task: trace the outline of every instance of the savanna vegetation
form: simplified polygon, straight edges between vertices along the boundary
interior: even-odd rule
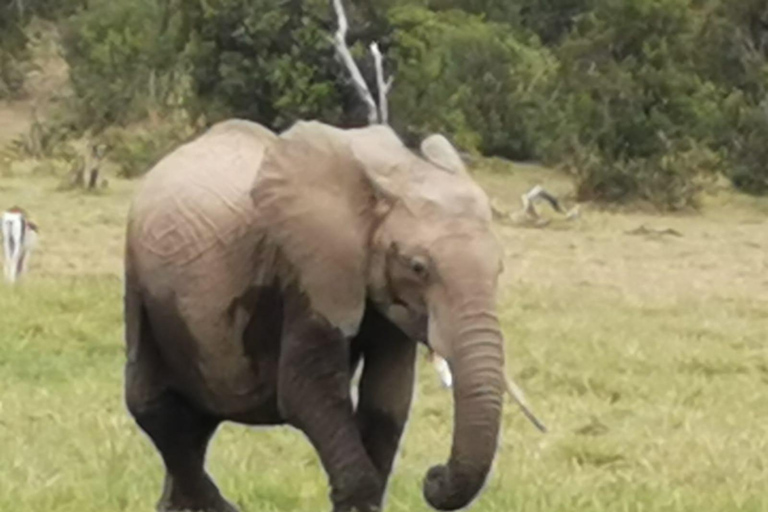
[[[372,40],[381,43],[387,68],[397,81],[391,96],[392,125],[409,141],[436,130],[447,134],[466,151],[521,160],[534,160],[561,167],[575,175],[578,199],[608,201],[647,200],[662,208],[680,209],[696,205],[699,192],[717,176],[725,176],[743,192],[768,193],[768,98],[768,4],[761,0],[369,0],[348,5],[352,30],[349,38],[364,74],[372,84],[373,63],[366,49]],[[229,115],[250,118],[279,131],[300,118],[316,118],[345,127],[365,123],[365,111],[335,55],[330,37],[337,23],[328,0],[286,1],[262,0],[15,0],[0,7],[0,95],[19,94],[23,87],[18,62],[24,60],[24,23],[33,15],[53,20],[60,31],[74,89],[65,114],[59,114],[50,129],[72,138],[85,132],[111,143],[126,175],[140,174],[157,156],[199,128]],[[168,116],[173,111],[175,123],[153,124],[153,134],[127,135],[120,128]]]
[[[506,255],[500,302],[509,369],[550,431],[541,435],[512,405],[505,407],[501,447],[488,487],[471,509],[481,512],[759,512],[768,510],[768,316],[766,198],[754,197],[768,192],[768,5],[762,0],[377,0],[346,3],[351,24],[350,42],[364,75],[374,84],[368,43],[379,40],[395,83],[390,97],[392,125],[412,143],[428,132],[444,131],[465,151],[479,155],[472,172],[500,210],[518,209],[520,194],[541,182],[560,197],[584,201],[580,219],[535,230],[497,224]],[[313,117],[347,127],[366,123],[366,114],[328,40],[337,22],[326,0],[0,0],[0,208],[21,204],[41,227],[39,246],[32,255],[30,274],[16,287],[0,286],[0,512],[152,511],[162,477],[161,460],[123,406],[122,267],[125,214],[138,177],[164,152],[219,119],[234,115],[254,119],[279,131],[299,118]],[[246,512],[325,511],[327,486],[314,451],[300,434],[289,429],[254,429],[224,424],[211,447],[209,467],[224,493]],[[388,512],[426,510],[420,488],[424,470],[448,455],[453,400],[421,357],[416,399],[387,498]],[[70,188],[70,175],[95,142],[108,148],[105,174],[110,184],[86,194]],[[697,208],[695,215],[599,206],[640,200],[663,210]],[[513,164],[504,159],[538,161],[548,166]]]
[[[522,387],[550,433],[539,434],[511,404],[505,407],[501,446],[491,480],[471,510],[481,512],[761,512],[768,508],[768,356],[764,252],[768,244],[764,201],[729,197],[728,205],[708,203],[702,216],[659,217],[655,214],[586,212],[583,219],[556,230],[497,226],[506,251],[500,315],[507,342],[508,371]],[[30,274],[18,287],[0,286],[0,512],[131,512],[152,510],[162,481],[162,464],[150,441],[137,430],[123,404],[122,257],[125,212],[136,181],[114,180],[104,193],[56,192],[56,177],[1,178],[0,204],[23,203],[41,226],[40,245],[32,257]],[[288,429],[251,429],[227,423],[211,445],[208,466],[224,492],[246,512],[286,512],[327,510],[325,477],[312,447],[298,432]],[[448,454],[452,421],[452,398],[422,356],[414,406],[388,494],[387,512],[427,511],[420,490],[424,470]],[[543,177],[561,193],[571,185],[551,171],[514,166],[495,172],[477,171],[477,178],[504,208],[514,208],[521,193]],[[683,237],[627,234],[641,224],[676,229]]]

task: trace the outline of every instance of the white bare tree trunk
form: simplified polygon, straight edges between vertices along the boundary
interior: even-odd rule
[[[353,84],[359,95],[368,107],[368,118],[369,124],[377,124],[379,120],[378,108],[368,87],[346,44],[346,37],[348,30],[348,23],[344,9],[341,0],[333,0],[334,7],[338,18],[339,27],[335,35],[334,41],[337,52],[350,73]]]
[[[348,70],[357,93],[368,108],[368,124],[388,124],[389,115],[387,97],[392,85],[392,77],[385,81],[383,67],[383,58],[377,43],[371,43],[370,50],[374,59],[379,97],[378,106],[358,67],[355,62],[347,45],[346,38],[348,30],[348,21],[343,7],[342,0],[332,0],[338,20],[338,29],[333,40],[337,53]]]
[[[379,117],[382,124],[388,124],[389,120],[388,103],[388,94],[391,88],[393,81],[393,77],[389,77],[389,79],[385,81],[384,77],[383,62],[383,58],[379,48],[378,43],[375,42],[370,45],[370,50],[374,58],[378,91],[379,93]]]

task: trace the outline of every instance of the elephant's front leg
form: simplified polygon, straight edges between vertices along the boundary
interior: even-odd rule
[[[340,332],[323,319],[309,313],[301,300],[288,298],[285,304],[278,387],[278,397],[281,413],[288,423],[303,431],[318,452],[321,462],[329,477],[334,512],[371,512],[379,510],[383,486],[382,480],[365,449],[356,423],[350,396],[349,379],[349,343]]]
[[[361,343],[364,360],[364,368],[360,384],[358,406],[356,416],[364,445],[385,484],[391,471],[393,462],[408,415],[413,391],[416,354],[416,344],[372,308],[367,313],[357,341]]]

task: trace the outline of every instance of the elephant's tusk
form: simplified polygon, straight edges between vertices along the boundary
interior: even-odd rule
[[[535,427],[543,433],[547,432],[546,426],[535,416],[528,405],[522,390],[509,378],[505,377],[506,390],[514,402],[518,404],[524,414],[531,422]]]
[[[433,359],[433,363],[436,370],[439,375],[442,382],[443,386],[447,388],[451,388],[453,383],[452,374],[450,370],[449,366],[446,360],[438,356]]]
[[[514,402],[518,404],[524,414],[532,423],[535,427],[543,433],[547,433],[547,428],[536,416],[531,410],[525,398],[523,391],[509,378],[505,376],[505,384],[506,390]],[[452,374],[446,360],[439,355],[430,347],[428,347],[427,359],[431,360],[443,383],[446,388],[452,388]]]

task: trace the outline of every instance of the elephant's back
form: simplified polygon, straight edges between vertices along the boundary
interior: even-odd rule
[[[253,220],[250,192],[267,148],[276,136],[259,125],[245,121],[233,120],[218,124],[196,139],[178,148],[164,158],[147,173],[132,203],[129,218],[128,244],[134,252],[148,252],[161,261],[166,260],[176,266],[198,259],[212,249],[225,247],[228,243],[240,239]]]
[[[167,155],[147,172],[132,204],[132,215],[134,219],[155,212],[177,208],[184,203],[193,203],[197,209],[214,211],[227,203],[235,203],[248,194],[258,173],[265,150],[277,138],[273,133],[257,124],[240,120],[231,120],[217,124],[195,139],[179,147]]]

